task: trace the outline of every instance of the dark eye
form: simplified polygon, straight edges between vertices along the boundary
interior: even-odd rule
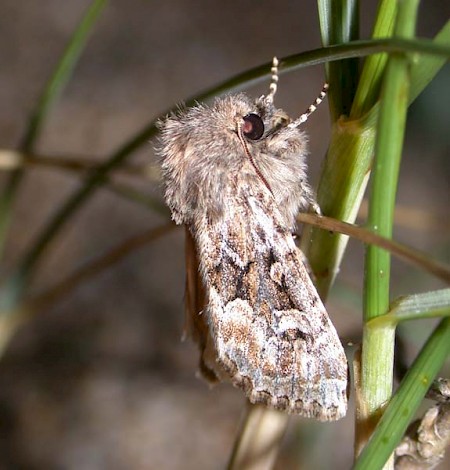
[[[252,113],[243,118],[244,122],[242,129],[243,134],[250,140],[257,140],[261,138],[264,133],[264,124],[260,116],[256,114]]]

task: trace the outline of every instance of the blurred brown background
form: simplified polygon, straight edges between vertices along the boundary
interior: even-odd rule
[[[0,362],[0,469],[221,469],[226,464],[244,404],[242,394],[225,384],[212,389],[196,378],[197,352],[190,342],[182,343],[184,272],[182,230],[177,230],[131,255],[82,286],[20,330]],[[102,159],[167,108],[238,72],[287,55],[321,46],[315,1],[172,1],[116,0],[105,9],[72,78],[48,120],[38,146],[40,155],[72,155],[89,161]],[[46,81],[89,2],[85,0],[50,0],[30,1],[0,0],[0,106],[0,149],[15,148],[24,132],[26,121]],[[443,103],[448,98],[449,68],[445,69],[412,108],[399,191],[399,223],[395,237],[442,260],[448,259],[449,106]],[[165,218],[105,190],[99,190],[54,242],[33,283],[33,292],[41,292],[127,237],[164,223]],[[80,184],[76,175],[61,170],[34,168],[28,172],[16,203],[2,275],[8,272],[62,201]],[[292,420],[278,468],[348,469],[352,459],[353,420],[351,411],[346,419],[332,425]],[[343,339],[359,341],[363,252],[360,243],[351,242],[341,274],[328,304],[332,319]],[[276,102],[291,115],[298,116],[315,97],[324,79],[322,68],[317,67],[282,76]],[[395,260],[393,268],[393,296],[443,287],[440,282]],[[329,125],[325,105],[308,122],[311,145],[311,179],[315,181],[327,144]],[[450,14],[447,1],[424,2],[419,21],[419,34],[432,37]],[[417,351],[433,325],[422,321],[402,328],[409,352]],[[377,2],[362,2],[362,36],[368,38]],[[161,187],[129,177],[128,182],[159,198]],[[152,162],[153,152],[151,142],[133,157],[133,162]],[[267,90],[267,85],[248,90],[256,96]]]

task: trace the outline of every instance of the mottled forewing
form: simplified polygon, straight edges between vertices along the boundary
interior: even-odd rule
[[[347,406],[347,362],[342,345],[302,261],[302,256],[295,244],[289,228],[283,225],[273,198],[267,191],[255,194],[251,193],[249,188],[243,187],[230,197],[225,213],[215,221],[204,219],[196,226],[195,233],[199,249],[202,254],[200,266],[204,279],[208,304],[206,311],[219,365],[225,369],[234,384],[244,390],[252,403],[262,403],[275,408],[322,420],[338,419],[345,415]]]

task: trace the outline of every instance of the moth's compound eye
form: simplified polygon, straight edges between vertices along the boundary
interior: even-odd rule
[[[243,134],[250,140],[257,140],[261,138],[264,133],[264,124],[260,116],[256,114],[252,113],[247,115],[243,118],[244,122],[242,129]]]

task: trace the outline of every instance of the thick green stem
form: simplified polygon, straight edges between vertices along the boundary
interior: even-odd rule
[[[375,134],[373,119],[352,121],[343,117],[333,125],[330,145],[321,177],[317,193],[318,202],[324,215],[343,221],[354,222],[365,190],[371,166]],[[301,248],[308,256],[311,266],[316,278],[316,283],[319,293],[325,297],[337,273],[348,241],[348,237],[315,228],[309,226],[304,229]]]

